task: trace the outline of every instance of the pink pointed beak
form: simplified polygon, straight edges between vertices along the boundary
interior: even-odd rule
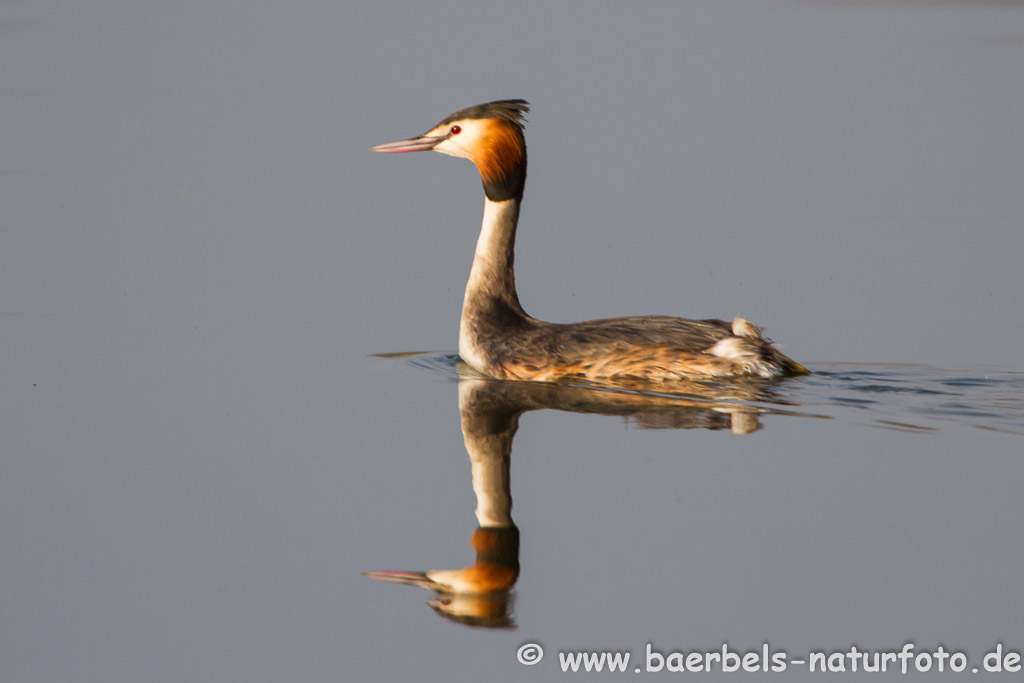
[[[424,151],[428,151],[445,139],[444,137],[423,136],[387,143],[371,147],[369,151],[375,152],[394,153],[400,153]]]

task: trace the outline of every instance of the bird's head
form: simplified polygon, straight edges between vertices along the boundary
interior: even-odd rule
[[[474,106],[453,113],[423,135],[372,147],[370,151],[390,153],[400,153],[432,150],[452,156],[468,159],[474,163],[480,173],[486,195],[493,201],[502,201],[522,196],[526,173],[526,146],[523,132],[524,114],[530,110],[525,100],[502,100]]]

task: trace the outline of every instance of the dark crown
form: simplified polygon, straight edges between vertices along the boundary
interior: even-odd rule
[[[511,123],[521,130],[525,121],[524,115],[530,111],[528,102],[521,99],[500,100],[477,105],[465,108],[450,115],[437,125],[442,125],[464,119],[474,119],[497,118]]]

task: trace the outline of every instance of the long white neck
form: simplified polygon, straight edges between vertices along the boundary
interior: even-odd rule
[[[521,197],[498,202],[486,198],[482,225],[466,290],[460,323],[459,351],[463,359],[481,371],[487,366],[479,342],[481,337],[503,328],[520,325],[529,320],[519,302],[515,287],[514,268],[514,247]]]
[[[514,253],[515,239],[521,199],[512,199],[500,202],[485,199],[484,215],[464,300],[464,307],[481,296],[515,301],[518,306],[514,277]]]

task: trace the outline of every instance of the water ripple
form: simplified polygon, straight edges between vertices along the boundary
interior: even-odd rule
[[[647,397],[655,396],[708,400],[708,392],[715,393],[716,398],[738,406],[747,405],[761,413],[798,416],[831,417],[878,428],[918,434],[933,434],[956,424],[1002,434],[1024,437],[1024,372],[987,368],[975,371],[906,364],[869,365],[857,364],[819,364],[812,367],[813,375],[779,381],[756,381],[691,383],[680,389],[669,385],[608,387],[594,387],[595,390],[613,391]],[[382,354],[387,357],[401,357],[414,366],[456,382],[460,374],[473,372],[459,363],[457,353],[428,353]]]
[[[821,368],[790,390],[806,405],[833,405],[868,409],[872,426],[925,433],[935,432],[952,423],[1005,434],[1024,435],[1024,373],[999,369],[984,368],[974,372],[917,365],[888,365],[872,367],[835,365]]]

